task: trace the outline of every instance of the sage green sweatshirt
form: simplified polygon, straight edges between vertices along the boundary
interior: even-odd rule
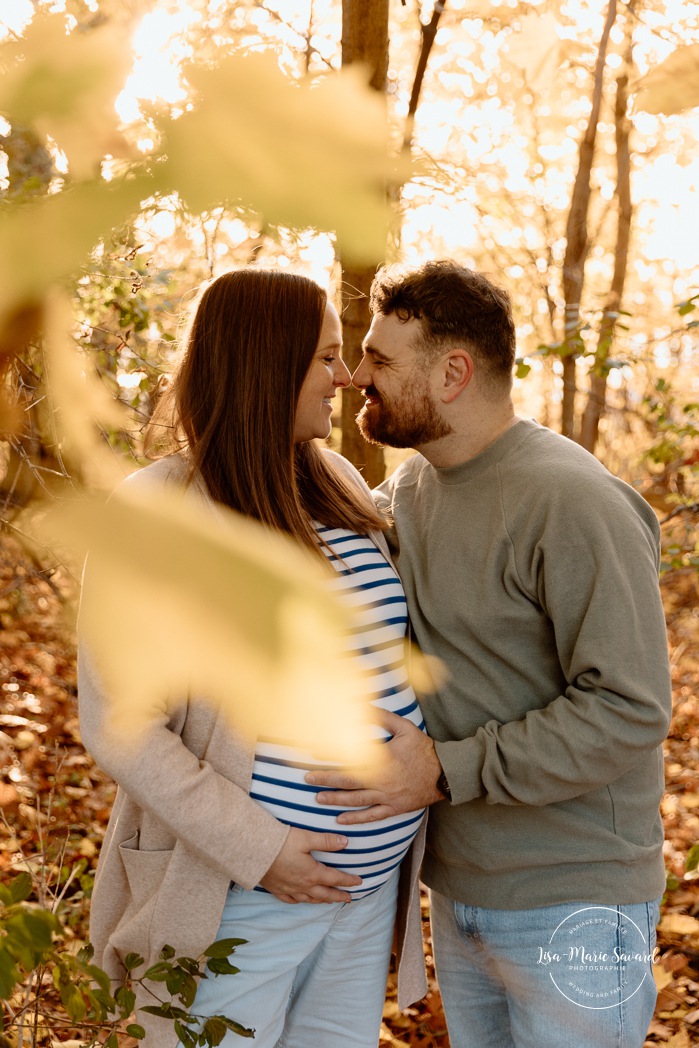
[[[661,895],[665,884],[659,804],[664,782],[661,745],[669,725],[671,698],[665,622],[658,587],[659,529],[654,512],[636,491],[614,476],[581,447],[534,422],[522,419],[476,458],[450,468],[433,468],[420,454],[408,459],[374,494],[394,518],[393,549],[406,592],[415,638],[424,652],[440,657],[449,679],[422,702],[424,718],[450,785],[452,800],[431,806],[423,878],[430,887],[465,904],[502,909],[524,909],[576,901],[616,904],[646,902]]]

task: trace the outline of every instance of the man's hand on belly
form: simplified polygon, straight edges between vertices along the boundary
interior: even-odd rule
[[[442,771],[432,740],[407,719],[386,711],[377,711],[376,719],[393,737],[381,747],[381,762],[367,771],[340,772],[336,771],[315,771],[306,775],[308,784],[331,788],[333,792],[319,793],[316,800],[323,805],[345,807],[360,807],[362,810],[343,812],[338,817],[338,822],[346,825],[372,822],[392,816],[418,810],[445,798],[436,785]]]

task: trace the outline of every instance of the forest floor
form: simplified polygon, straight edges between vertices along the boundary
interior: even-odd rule
[[[36,879],[38,900],[44,902],[62,892],[61,909],[72,947],[86,939],[90,888],[114,793],[113,783],[97,769],[82,747],[77,714],[75,644],[71,583],[59,573],[47,580],[11,537],[0,536],[0,811],[0,882],[7,883],[14,874],[29,868]],[[689,571],[669,573],[663,580],[674,691],[674,716],[666,747],[667,790],[661,806],[666,832],[666,860],[671,886],[663,903],[659,935],[659,958],[654,970],[660,995],[646,1045],[686,1048],[699,1044],[699,871],[695,868],[699,846],[699,577]],[[402,1014],[398,1009],[391,975],[380,1048],[448,1048],[449,1043],[439,993],[435,982],[425,897],[423,908],[424,943],[430,990],[424,1000]],[[44,1033],[45,1043],[68,1042],[74,1047],[79,1034],[67,1027],[62,1033]]]

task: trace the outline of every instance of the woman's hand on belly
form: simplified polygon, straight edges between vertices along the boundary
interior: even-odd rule
[[[357,886],[362,883],[360,877],[326,866],[309,854],[313,851],[332,852],[342,851],[348,844],[348,838],[334,833],[315,832],[292,827],[280,852],[260,882],[261,886],[285,903],[307,902],[314,903],[342,903],[351,901],[351,896],[343,887]]]

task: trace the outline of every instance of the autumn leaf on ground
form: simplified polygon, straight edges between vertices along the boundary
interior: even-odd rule
[[[686,914],[674,913],[667,913],[662,919],[659,926],[660,931],[667,935],[699,935],[699,920]]]
[[[681,1029],[679,1032],[672,1036],[665,1043],[665,1048],[691,1048],[691,1044],[687,1030]]]

